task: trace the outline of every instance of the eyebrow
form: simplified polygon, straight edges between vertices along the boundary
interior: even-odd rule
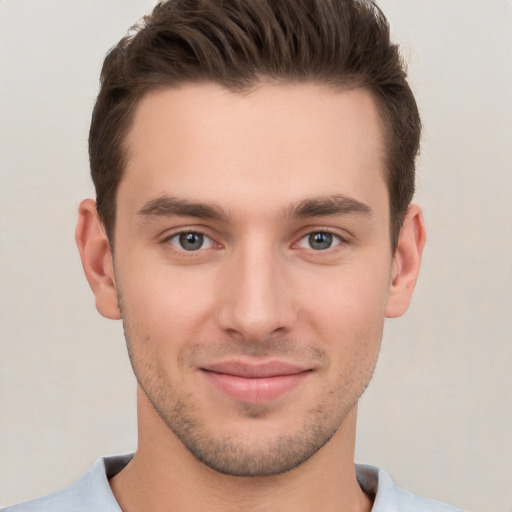
[[[321,216],[343,215],[352,214],[361,214],[367,216],[371,216],[373,212],[369,206],[352,198],[342,195],[337,195],[309,198],[292,205],[285,210],[284,215],[286,218],[299,219]]]
[[[229,215],[223,210],[217,206],[201,202],[196,202],[165,195],[150,200],[143,205],[141,209],[137,212],[139,216],[146,217],[158,217],[185,216],[198,218],[224,221],[228,221]]]
[[[144,204],[138,212],[139,217],[157,217],[185,216],[227,222],[231,216],[219,206],[208,203],[191,201],[165,195],[150,200]],[[356,214],[360,214],[368,216],[372,215],[372,210],[368,205],[349,197],[342,195],[333,195],[310,198],[291,205],[284,210],[284,218],[293,219],[302,219],[311,217]]]

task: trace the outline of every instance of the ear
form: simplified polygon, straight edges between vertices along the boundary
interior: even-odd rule
[[[393,260],[390,290],[386,310],[386,317],[391,318],[403,315],[408,309],[419,273],[422,254],[426,238],[425,227],[423,215],[421,208],[417,205],[411,204],[406,214],[400,233],[398,243]]]
[[[103,223],[98,214],[95,201],[86,198],[79,206],[79,215],[75,233],[75,239],[79,250],[83,268],[89,284],[95,296],[96,307],[99,313],[108,319],[121,319],[121,313],[118,302],[113,263],[110,247]]]

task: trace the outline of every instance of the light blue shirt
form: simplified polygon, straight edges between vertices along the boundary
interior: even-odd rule
[[[120,471],[132,459],[133,453],[128,455],[100,458],[93,465],[84,475],[67,488],[47,496],[24,503],[6,508],[2,512],[122,512],[111,490],[108,480]],[[376,498],[371,512],[463,512],[462,510],[437,501],[420,497],[396,486],[389,475],[384,471],[373,466],[365,465],[356,465],[356,474],[360,486],[368,494]]]

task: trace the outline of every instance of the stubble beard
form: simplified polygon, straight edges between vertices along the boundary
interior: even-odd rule
[[[219,473],[243,477],[264,477],[281,474],[294,469],[308,460],[329,442],[358,401],[370,381],[375,365],[376,359],[366,375],[341,380],[326,393],[323,402],[316,405],[301,419],[302,423],[292,432],[262,439],[244,439],[240,433],[223,433],[208,424],[208,418],[201,418],[192,405],[190,392],[177,396],[163,370],[149,353],[141,350],[141,345],[151,345],[149,338],[135,335],[128,325],[123,314],[123,323],[130,361],[139,385],[163,422],[197,460]],[[262,429],[258,422],[263,422],[272,411],[264,404],[240,404],[241,414],[255,422],[255,429]],[[280,355],[284,352],[283,346],[293,346],[293,342],[286,340],[270,353]],[[327,357],[322,349],[315,345],[309,351],[320,357]],[[145,340],[135,350],[135,344],[139,338]],[[252,344],[243,352],[252,351],[257,344]],[[255,349],[270,352],[267,347]]]
[[[169,429],[196,459],[217,472],[233,476],[248,477],[263,477],[281,474],[297,467],[310,458],[328,442],[338,429],[339,425],[326,426],[323,421],[310,421],[292,435],[281,435],[264,441],[244,440],[243,436],[226,435],[208,428],[206,420],[200,420],[190,411],[185,401],[180,400],[172,408],[161,407],[148,395],[147,391],[143,389],[156,411]],[[245,409],[245,414],[256,422],[263,421],[266,414],[265,407],[248,405]],[[324,413],[320,409],[312,413],[323,417]]]
[[[326,444],[338,430],[353,407],[349,406],[332,411],[330,407],[320,406],[310,412],[306,421],[292,434],[278,436],[263,440],[248,440],[239,435],[225,435],[208,427],[207,419],[201,420],[190,409],[185,398],[180,398],[175,405],[168,404],[164,396],[147,383],[142,384],[138,377],[139,384],[153,407],[167,427],[196,459],[215,471],[227,475],[245,477],[266,477],[281,474],[294,469],[308,460]],[[267,414],[266,407],[247,403],[244,407],[244,414],[255,422],[255,430],[259,427],[256,423],[264,421]]]

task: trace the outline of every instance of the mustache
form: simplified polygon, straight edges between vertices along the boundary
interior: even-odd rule
[[[320,345],[313,343],[306,343],[288,338],[279,337],[279,338],[270,337],[259,341],[231,340],[216,341],[209,343],[203,343],[193,342],[187,345],[185,351],[187,359],[191,358],[192,360],[203,359],[213,360],[236,357],[247,357],[257,359],[290,359],[297,362],[311,362],[311,361],[325,365],[329,360],[327,353]]]

